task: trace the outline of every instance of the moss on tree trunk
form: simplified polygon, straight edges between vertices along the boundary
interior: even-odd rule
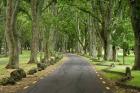
[[[31,0],[31,4],[32,18],[32,37],[31,48],[31,52],[30,59],[28,63],[37,63],[38,62],[37,58],[38,50],[38,40],[39,42],[38,34],[39,30],[38,32],[38,20],[37,7],[37,0]]]
[[[19,58],[18,47],[18,43],[17,32],[15,30],[16,18],[17,14],[17,10],[19,1],[9,0],[7,2],[6,17],[6,25],[5,34],[8,47],[9,51],[9,62],[7,66],[5,67],[9,69],[14,69],[19,67]]]
[[[140,0],[128,0],[130,1],[131,11],[131,16],[133,29],[135,38],[135,63],[133,69],[138,70],[140,70]]]

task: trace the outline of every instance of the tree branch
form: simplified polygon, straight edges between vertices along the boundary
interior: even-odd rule
[[[54,1],[55,3],[55,0],[52,0],[49,2],[50,3],[46,5],[45,8],[42,9],[42,12],[44,12],[47,8],[53,4]]]
[[[86,10],[85,8],[77,6],[77,5],[68,4],[69,6],[73,6],[80,10],[80,11],[84,12],[88,14],[94,18],[95,18],[95,20],[101,23],[101,21],[98,17],[93,14],[94,13],[89,10]]]

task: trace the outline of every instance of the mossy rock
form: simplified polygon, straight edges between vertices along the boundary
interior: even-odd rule
[[[56,62],[55,57],[51,57],[49,63],[51,65],[55,64]]]
[[[18,69],[18,71],[22,78],[26,78],[27,77],[26,72],[22,69]]]
[[[38,71],[42,71],[43,69],[42,68],[38,68]]]
[[[38,71],[45,70],[45,68],[48,66],[44,63],[37,63],[37,65]]]
[[[19,81],[23,78],[26,78],[26,72],[22,69],[16,69],[18,70],[14,70],[14,71],[10,73],[10,77],[14,79],[15,81]]]
[[[9,85],[15,85],[16,83],[16,82],[13,78],[9,77],[4,77],[6,78],[2,78],[0,81],[0,84],[4,86]]]
[[[129,78],[131,78],[131,68],[130,67],[126,67],[125,76]]]
[[[32,75],[36,73],[37,73],[38,69],[39,68],[33,68],[28,71],[28,75]]]
[[[11,76],[14,80],[18,81],[22,79],[22,78],[17,70],[14,71],[10,73],[10,78]]]

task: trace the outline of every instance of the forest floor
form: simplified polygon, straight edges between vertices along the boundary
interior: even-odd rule
[[[45,70],[41,71],[38,71],[40,72],[33,74],[35,75],[28,75],[27,78],[25,78],[18,82],[17,83],[16,85],[10,85],[4,86],[0,85],[0,93],[17,93],[17,91],[20,91],[25,89],[34,84],[38,81],[49,75],[51,73],[57,68],[63,64],[63,61],[64,63],[67,59],[65,56],[64,58],[55,64],[53,65],[48,66]],[[24,71],[27,71],[33,67],[37,67],[36,66],[35,64],[27,64],[29,55],[30,55],[28,51],[24,51],[24,52],[20,57],[21,61],[20,62],[20,67],[24,69],[26,70]],[[7,70],[4,68],[7,62],[7,58],[1,58],[0,63],[1,64],[0,71],[1,74],[0,75],[1,79],[3,77],[9,76],[9,75],[12,70]],[[5,61],[2,61],[3,60]],[[6,63],[3,63],[4,62]]]

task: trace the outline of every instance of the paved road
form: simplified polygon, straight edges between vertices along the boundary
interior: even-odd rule
[[[56,70],[51,74],[45,78],[39,81],[38,83],[24,91],[25,92],[18,92],[21,93],[112,93],[108,91],[107,91],[103,85],[101,83],[97,77],[95,72],[92,68],[87,62],[88,61],[84,59],[75,55],[74,55],[68,54],[69,60],[62,65],[61,67]]]

